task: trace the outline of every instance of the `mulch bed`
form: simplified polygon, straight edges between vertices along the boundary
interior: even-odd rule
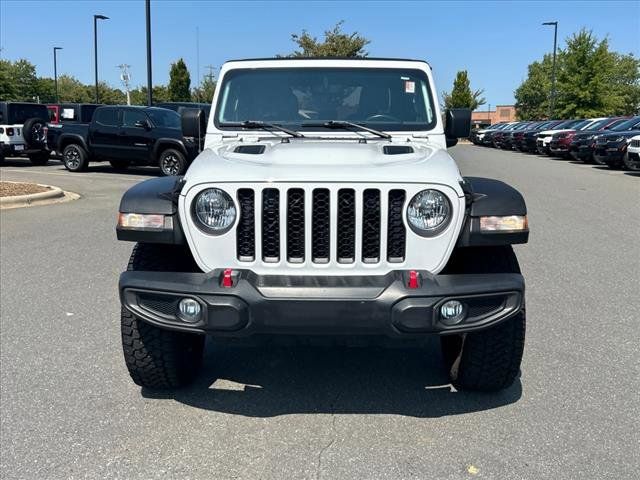
[[[36,184],[26,183],[0,182],[0,197],[17,196],[44,192],[50,190],[48,187],[41,186]]]

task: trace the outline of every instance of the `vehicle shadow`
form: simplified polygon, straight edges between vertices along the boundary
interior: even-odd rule
[[[107,163],[90,163],[85,172],[117,174],[129,174],[142,176],[157,177],[161,175],[159,168],[146,166],[132,166],[124,170],[117,170]],[[67,172],[66,168],[63,165],[61,160],[52,158],[46,166],[41,166],[33,165],[28,158],[16,157],[6,158],[0,167],[40,168],[48,168],[49,170]],[[69,174],[80,175],[84,172],[78,173],[73,173],[69,172]]]
[[[627,171],[629,172],[624,172],[624,174],[629,176],[636,177],[640,177],[640,172],[636,171]]]
[[[523,395],[519,377],[509,389],[493,394],[458,392],[450,386],[440,358],[438,338],[423,348],[341,347],[246,347],[209,345],[203,370],[192,386],[165,394],[158,394],[142,388],[142,395],[147,398],[170,399],[201,409],[250,417],[269,417],[299,413],[390,414],[424,418],[449,416],[491,409],[515,403]]]

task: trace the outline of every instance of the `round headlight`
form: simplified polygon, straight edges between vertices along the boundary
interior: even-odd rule
[[[217,234],[223,233],[230,229],[234,222],[236,217],[236,208],[232,199],[226,192],[217,188],[210,188],[204,190],[197,195],[193,203],[193,214],[196,224],[200,228],[208,233]]]
[[[408,223],[415,232],[421,235],[435,235],[444,229],[449,222],[451,215],[451,206],[447,197],[441,192],[436,190],[428,189],[420,192],[415,195],[408,204],[407,213]]]

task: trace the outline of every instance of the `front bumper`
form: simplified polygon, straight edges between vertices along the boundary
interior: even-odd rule
[[[486,328],[513,316],[524,308],[524,279],[518,274],[433,275],[420,270],[417,288],[409,288],[409,271],[394,271],[382,276],[302,276],[258,275],[248,270],[234,270],[232,287],[223,287],[223,269],[208,273],[180,273],[128,271],[121,274],[119,288],[122,305],[142,320],[166,329],[220,336],[240,337],[257,334],[354,335],[386,335],[390,337],[414,337],[429,334],[463,333]],[[453,299],[460,300],[466,307],[466,319],[456,325],[445,325],[439,315],[439,308],[444,302]],[[197,300],[202,308],[201,318],[195,324],[182,321],[176,304],[185,296]]]
[[[601,162],[610,165],[618,165],[622,163],[626,150],[623,146],[612,144],[607,145],[597,145],[594,152],[594,156]]]

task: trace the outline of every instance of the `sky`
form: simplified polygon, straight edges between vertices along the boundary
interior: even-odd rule
[[[478,1],[474,2],[334,1],[313,2],[299,1],[248,2],[151,0],[153,76],[154,84],[167,83],[170,64],[182,56],[190,69],[193,87],[211,64],[216,70],[228,59],[266,57],[289,53],[296,48],[290,35],[305,30],[318,37],[342,19],[347,32],[357,31],[372,41],[367,47],[370,56],[425,59],[431,64],[439,92],[450,90],[457,70],[467,69],[473,89],[484,89],[486,101],[493,106],[513,103],[513,92],[526,76],[527,65],[553,49],[553,28],[540,25],[545,21],[559,21],[558,42],[561,47],[565,38],[583,27],[591,30],[600,38],[608,37],[612,50],[640,56],[640,1]],[[145,6],[143,0],[77,1],[32,1],[0,0],[0,57],[11,60],[25,58],[36,65],[38,75],[53,77],[53,46],[64,47],[58,54],[58,74],[71,74],[85,83],[94,82],[93,49],[93,14],[102,14],[111,18],[98,23],[99,78],[121,88],[119,64],[129,64],[133,86],[146,84]]]

